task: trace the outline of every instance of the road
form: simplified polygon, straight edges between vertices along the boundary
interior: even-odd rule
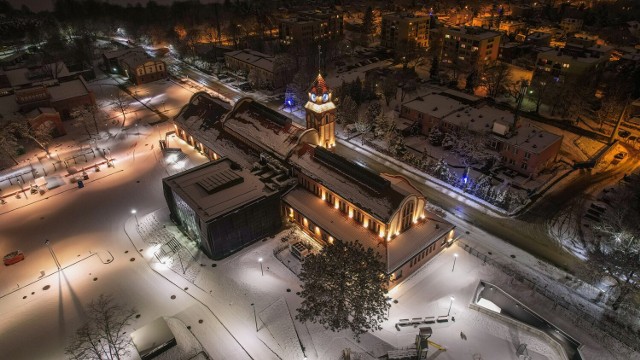
[[[622,177],[626,173],[631,173],[637,166],[635,159],[629,158],[624,162],[607,171],[593,175],[587,172],[582,174],[568,186],[551,190],[547,195],[542,197],[524,213],[514,218],[492,216],[474,207],[465,204],[439,191],[425,182],[421,183],[414,183],[430,202],[469,223],[526,251],[531,254],[556,266],[569,271],[574,270],[579,261],[574,255],[562,249],[556,241],[550,237],[547,231],[547,222],[557,214],[578,194],[586,194],[597,187]],[[339,144],[336,147],[336,152],[377,172],[397,172],[395,169],[368,156]]]
[[[569,271],[573,270],[579,262],[578,258],[561,247],[548,233],[548,222],[561,212],[577,194],[588,194],[604,184],[612,182],[635,169],[637,162],[631,158],[606,171],[596,174],[585,172],[567,186],[551,189],[549,193],[539,199],[525,212],[513,218],[499,217],[493,216],[457,200],[443,193],[426,183],[420,183],[416,184],[430,202],[444,209],[461,219],[530,253],[538,258],[551,263],[556,266]],[[243,92],[235,91],[222,84],[211,76],[197,70],[173,58],[173,64],[178,66],[185,75],[234,101],[243,97]],[[378,172],[396,172],[396,170],[369,157],[339,144],[335,151],[348,158],[367,166],[371,169]],[[268,105],[276,107],[273,103]]]

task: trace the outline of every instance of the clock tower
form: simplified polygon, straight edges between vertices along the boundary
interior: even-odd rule
[[[332,94],[320,73],[319,73],[310,88],[308,93],[309,99],[305,106],[306,112],[306,127],[317,129],[319,136],[319,145],[328,149],[335,147],[335,121],[336,109],[335,105],[332,101]]]

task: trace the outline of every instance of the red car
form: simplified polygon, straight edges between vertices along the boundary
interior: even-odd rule
[[[16,250],[4,256],[3,261],[5,266],[8,266],[24,260],[25,257],[23,252],[19,250]]]

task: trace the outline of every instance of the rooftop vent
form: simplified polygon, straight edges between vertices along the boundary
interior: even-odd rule
[[[245,180],[239,175],[231,170],[225,170],[220,172],[206,176],[197,181],[197,184],[202,188],[209,194],[212,194],[241,183]]]

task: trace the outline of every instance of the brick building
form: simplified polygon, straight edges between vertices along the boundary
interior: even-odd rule
[[[416,44],[417,46],[425,48],[429,46],[429,40],[431,17],[420,17],[408,14],[393,13],[383,15],[381,25],[381,37],[380,44],[388,48],[397,49],[408,44]]]

